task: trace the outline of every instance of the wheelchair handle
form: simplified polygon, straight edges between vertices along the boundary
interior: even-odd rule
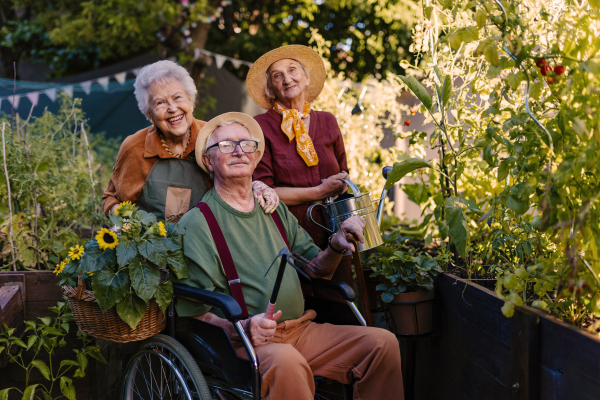
[[[273,320],[273,317],[275,309],[276,304],[269,302],[269,303],[265,312],[265,318],[271,320]]]

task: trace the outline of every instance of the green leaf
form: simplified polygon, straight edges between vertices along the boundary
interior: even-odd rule
[[[49,326],[51,323],[51,318],[49,317],[43,317],[39,318],[42,322],[44,325]]]
[[[468,239],[468,235],[467,224],[463,214],[460,200],[452,195],[445,200],[444,208],[446,215],[446,219],[449,229],[448,235],[456,247],[460,255],[464,258],[466,255],[466,247]]]
[[[27,350],[29,350],[37,341],[38,337],[35,335],[30,335],[27,339]]]
[[[140,262],[137,256],[129,266],[129,274],[133,287],[140,298],[146,302],[152,298],[160,281],[160,272],[158,267],[150,265],[145,262]]]
[[[100,351],[100,349],[94,349],[92,350],[87,350],[87,355],[105,364],[108,364],[104,357],[103,356]]]
[[[6,389],[0,390],[0,400],[8,400],[9,391],[13,388],[10,388]]]
[[[503,160],[500,164],[498,168],[498,170],[497,181],[500,182],[504,181],[508,175],[509,169],[509,165],[508,160]]]
[[[166,282],[158,285],[155,295],[155,299],[162,311],[165,311],[171,302],[173,295],[173,288],[171,280]]]
[[[151,239],[149,240],[142,240],[139,244],[138,249],[140,254],[147,259],[160,267],[165,267],[167,262],[166,249],[161,239]]]
[[[12,344],[17,345],[23,348],[27,349],[27,346],[21,339],[17,338],[13,340],[12,339]]]
[[[137,245],[135,241],[130,241],[122,239],[119,243],[116,249],[116,254],[119,267],[125,267],[136,257],[137,253]]]
[[[109,249],[104,251],[100,249],[96,240],[92,240],[86,244],[85,251],[78,268],[77,272],[91,272],[95,273],[103,269],[114,266],[117,262],[116,257],[116,253],[114,249]]]
[[[139,209],[138,213],[138,217],[140,222],[144,225],[148,226],[156,222],[156,216],[153,214]]]
[[[116,309],[120,318],[126,323],[134,330],[143,317],[146,311],[147,307],[147,303],[143,300],[133,293],[128,293],[122,301],[118,303]]]
[[[80,377],[86,376],[84,372],[88,364],[88,359],[85,353],[84,352],[80,352],[77,356],[78,363],[79,365],[79,369],[81,372]]]
[[[37,387],[40,384],[34,384],[36,385],[31,385],[27,387],[23,393],[22,400],[34,400],[35,396],[35,391]]]
[[[79,366],[79,363],[73,360],[63,360],[60,362],[60,366],[61,368],[64,366]]]
[[[168,238],[165,238],[161,239],[164,246],[167,252],[171,252],[176,251],[181,249],[181,246],[180,246],[173,241],[172,239],[167,237]]]
[[[400,78],[408,87],[413,93],[423,104],[431,113],[433,104],[431,96],[425,88],[412,76],[404,77],[406,76],[400,76]]]
[[[529,205],[528,202],[523,202],[519,200],[516,196],[512,195],[510,195],[506,202],[506,206],[515,212],[517,215],[521,215],[525,213],[529,209]]]
[[[406,175],[411,172],[420,168],[426,168],[424,167],[432,168],[432,165],[428,162],[420,158],[412,158],[394,163],[392,171],[388,175],[386,183],[385,188],[389,190],[394,184],[402,179]]]
[[[487,21],[488,15],[488,14],[484,7],[480,7],[475,13],[475,21],[476,19],[478,29],[482,29],[485,25]]]
[[[179,250],[172,254],[167,258],[167,262],[173,272],[174,272],[178,279],[183,279],[188,278],[188,273],[187,264],[184,256],[183,251]]]
[[[385,303],[389,303],[393,300],[394,296],[393,294],[389,292],[386,292],[381,295],[382,302],[383,300]]]
[[[446,76],[444,80],[442,91],[442,102],[445,107],[447,105],[449,100],[452,93],[453,85],[450,77]]]
[[[76,400],[76,393],[75,388],[70,379],[64,376],[60,378],[60,385],[61,393],[69,400]]]
[[[167,237],[170,237],[176,235],[184,235],[185,233],[185,228],[175,223],[167,221],[166,223],[165,221],[165,228],[167,232]]]
[[[116,273],[111,270],[103,270],[94,275],[94,278],[92,282],[92,288],[95,295],[101,308],[105,311],[117,304],[130,291],[131,283],[127,269],[123,269],[116,272]]]
[[[35,359],[31,361],[32,365],[37,368],[44,377],[45,379],[50,380],[50,370],[46,363],[43,360]]]

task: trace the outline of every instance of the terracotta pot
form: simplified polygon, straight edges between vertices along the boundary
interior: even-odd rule
[[[396,327],[396,333],[400,335],[420,335],[432,332],[433,306],[434,290],[430,291],[424,291],[400,293],[394,297],[393,301],[388,304],[390,312]]]

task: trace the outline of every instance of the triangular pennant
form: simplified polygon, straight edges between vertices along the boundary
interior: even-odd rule
[[[137,76],[141,70],[141,68],[136,68],[130,71],[136,76],[137,78]]]
[[[73,97],[73,86],[71,85],[67,86],[65,86],[60,89],[70,97]]]
[[[16,95],[8,97],[9,102],[11,103],[15,110],[16,109],[17,109],[19,105],[20,97],[20,95]]]
[[[237,69],[241,66],[242,62],[241,60],[233,59],[229,60],[232,62],[233,66]]]
[[[79,83],[79,85],[83,90],[86,95],[89,95],[91,91],[91,89],[92,81],[85,81],[87,82],[83,82]]]
[[[109,77],[101,77],[103,78],[99,78],[95,81],[103,87],[105,91],[108,91],[109,79]]]
[[[127,72],[120,72],[122,73],[115,74],[114,77],[120,84],[124,84],[124,83],[126,79]]]
[[[54,89],[49,89],[44,91],[43,93],[46,94],[47,98],[48,96],[53,103],[56,99],[56,89],[52,88]]]
[[[31,92],[26,94],[27,97],[31,102],[33,106],[36,106],[38,102],[39,98],[39,92]]]
[[[216,64],[219,69],[222,67],[227,58],[226,57],[221,55],[215,54],[214,57],[215,55]]]

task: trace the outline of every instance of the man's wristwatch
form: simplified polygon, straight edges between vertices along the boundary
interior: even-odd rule
[[[340,250],[337,249],[332,246],[331,240],[332,238],[335,234],[334,234],[330,236],[328,240],[328,247],[334,252],[338,254],[339,254],[343,255],[346,251],[346,249],[344,248]]]

